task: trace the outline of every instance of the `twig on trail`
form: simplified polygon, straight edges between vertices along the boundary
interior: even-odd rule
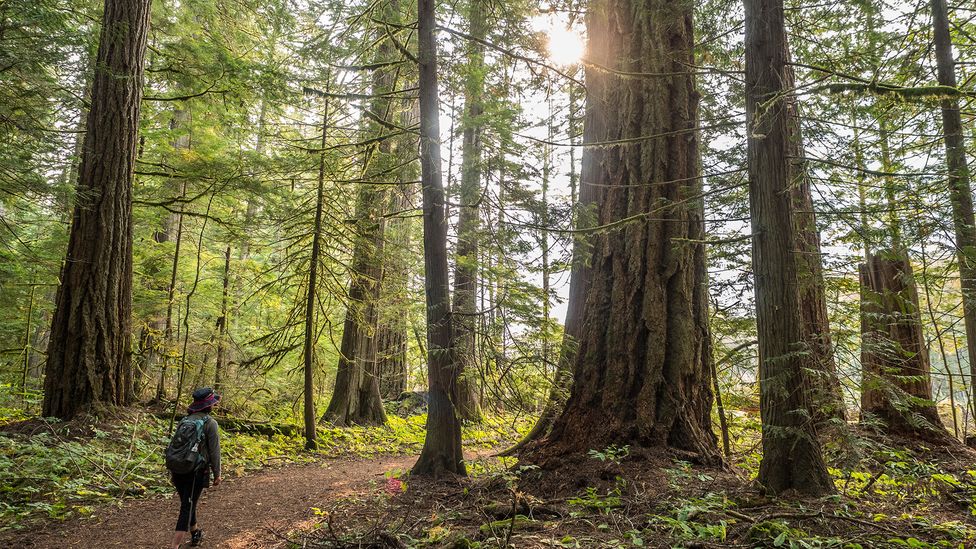
[[[861,494],[867,494],[868,490],[878,481],[881,475],[885,473],[885,469],[883,466],[879,471],[874,474],[860,491]]]
[[[731,517],[746,521],[750,523],[755,523],[756,519],[745,514],[727,508],[724,512]]]
[[[793,519],[798,520],[821,519],[835,519],[850,522],[861,525],[873,527],[894,535],[898,535],[898,531],[886,525],[874,522],[847,516],[834,514],[829,514],[823,510],[808,513],[786,512],[777,512],[765,514],[755,518],[745,514],[727,508],[724,513],[732,517],[754,524],[776,519]]]
[[[333,523],[335,508],[331,512],[325,513],[325,529],[329,532],[325,535],[319,530],[319,538],[313,538],[310,532],[301,533],[301,543],[274,530],[268,529],[275,537],[291,544],[303,547],[319,547],[333,549],[408,549],[407,545],[399,539],[399,533],[408,534],[414,531],[423,520],[422,518],[405,527],[413,509],[407,508],[405,516],[397,521],[391,520],[392,512],[376,518],[368,528],[361,532],[351,531],[341,533],[337,531]],[[395,524],[395,528],[388,526]]]

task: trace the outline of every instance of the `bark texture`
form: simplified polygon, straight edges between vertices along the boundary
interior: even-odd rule
[[[595,236],[589,275],[589,288],[579,327],[579,344],[570,398],[547,439],[545,452],[574,453],[611,444],[665,446],[695,453],[703,460],[719,459],[710,423],[712,396],[709,380],[711,353],[708,323],[697,124],[699,96],[691,70],[693,41],[692,4],[604,0],[591,3],[586,20],[589,39],[587,59],[610,70],[587,66],[586,135],[583,144],[620,141],[627,143],[586,147],[584,154],[583,190],[600,189],[596,200],[599,225],[607,227]],[[624,76],[624,73],[669,74],[669,78]]]
[[[471,39],[468,43],[464,96],[465,110],[461,123],[462,133],[462,169],[459,193],[460,200],[454,283],[453,305],[458,361],[461,369],[458,382],[456,400],[459,416],[468,421],[480,421],[482,415],[479,395],[480,375],[477,329],[479,325],[477,301],[478,297],[479,251],[483,165],[482,167],[483,99],[485,91],[484,70],[484,45],[480,42],[485,39],[488,26],[482,0],[469,0],[468,22]]]
[[[770,492],[779,493],[789,490],[818,495],[833,491],[823,458],[811,409],[815,385],[809,373],[817,368],[813,353],[808,350],[799,275],[802,269],[797,258],[799,248],[795,204],[791,192],[791,141],[795,139],[791,126],[787,45],[782,0],[745,0],[746,101],[750,200],[753,238],[753,266],[755,279],[759,354],[763,454],[758,480]]]
[[[393,166],[391,140],[383,137],[388,125],[393,123],[392,110],[393,103],[388,94],[393,91],[396,75],[393,68],[377,68],[373,74],[373,99],[370,106],[371,133],[382,140],[377,145],[369,148],[364,159],[363,180],[359,184],[356,206],[356,225],[350,287],[334,393],[323,419],[338,426],[359,425],[378,425],[387,422],[378,381],[377,336],[380,291],[383,277],[383,258],[385,219],[381,216],[387,199],[386,185],[374,185],[388,176]],[[374,60],[377,65],[394,62],[394,47],[382,29],[377,29],[378,45]],[[383,16],[389,18],[391,14],[388,7]]]
[[[413,474],[438,477],[447,474],[466,474],[462,451],[460,422],[456,414],[453,398],[456,388],[458,369],[453,350],[454,340],[450,306],[447,247],[447,224],[445,214],[445,195],[442,181],[437,76],[437,50],[434,32],[436,21],[433,0],[418,0],[418,41],[421,155],[424,237],[425,283],[427,313],[427,348],[429,395],[425,442],[420,456],[412,470]]]
[[[941,103],[944,139],[948,176],[948,188],[955,229],[956,245],[963,299],[963,311],[967,342],[967,351],[970,367],[971,402],[976,402],[976,351],[976,218],[974,214],[970,171],[967,158],[959,102],[957,98],[944,98]],[[957,87],[957,82],[950,35],[946,0],[931,0],[938,81],[942,86]]]
[[[73,214],[66,258],[62,271],[48,349],[43,415],[68,419],[91,405],[126,405],[133,397],[131,369],[132,185],[137,148],[144,65],[150,10],[149,0],[106,0],[91,96],[91,106],[79,171],[76,203]]]
[[[932,399],[930,372],[929,350],[925,342],[920,315],[920,307],[913,274],[908,258],[902,253],[884,252],[870,255],[860,269],[861,292],[862,374],[862,391],[861,398],[862,420],[874,417],[881,421],[889,432],[925,439],[945,441],[951,438],[942,423]]]

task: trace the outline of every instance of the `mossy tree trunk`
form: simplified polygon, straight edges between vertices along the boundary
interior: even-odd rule
[[[648,2],[603,0],[592,2],[587,13],[588,59],[609,69],[588,65],[585,75],[587,86],[584,150],[583,192],[596,188],[597,223],[605,228],[594,235],[589,286],[579,328],[579,342],[570,397],[541,449],[542,456],[582,452],[612,444],[671,447],[696,454],[704,461],[720,459],[710,423],[712,396],[709,380],[711,353],[708,325],[703,213],[698,144],[698,95],[692,70],[694,41],[691,3]],[[623,74],[670,74],[669,78],[623,76]],[[627,139],[627,144],[604,144]]]
[[[105,0],[103,20],[91,93],[91,105],[77,183],[77,194],[66,257],[62,270],[48,349],[43,407],[43,415],[69,419],[92,405],[127,405],[133,398],[131,367],[132,185],[137,149],[145,57],[150,11],[150,0]]]

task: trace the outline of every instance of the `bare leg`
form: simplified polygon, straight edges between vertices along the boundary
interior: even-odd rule
[[[171,545],[171,549],[179,549],[182,544],[186,538],[188,532],[184,531],[176,531],[174,534]]]

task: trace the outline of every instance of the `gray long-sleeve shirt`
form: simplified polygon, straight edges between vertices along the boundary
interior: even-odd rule
[[[221,477],[221,460],[219,434],[217,421],[211,417],[204,423],[204,446],[202,453],[208,463],[214,479]],[[188,415],[187,418],[204,420],[209,416],[201,411]]]

